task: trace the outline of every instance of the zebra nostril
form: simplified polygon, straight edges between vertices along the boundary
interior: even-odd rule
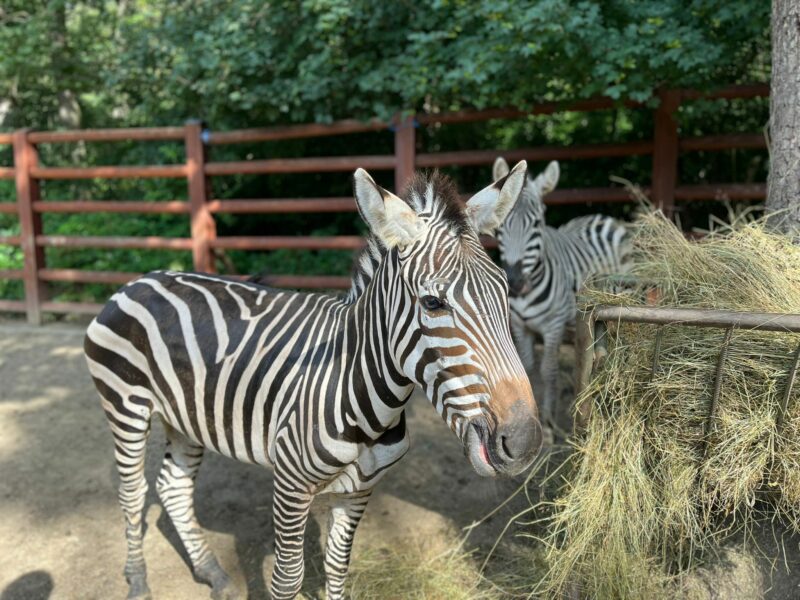
[[[505,457],[506,458],[512,460],[514,459],[514,457],[508,446],[507,436],[501,434],[500,439],[500,446]]]

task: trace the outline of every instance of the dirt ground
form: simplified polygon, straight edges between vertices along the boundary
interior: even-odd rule
[[[0,324],[0,596],[3,600],[124,598],[128,590],[122,574],[125,555],[123,519],[116,500],[116,474],[109,431],[82,354],[83,327],[54,324],[39,328],[13,323]],[[371,501],[356,538],[356,553],[374,544],[411,537],[429,541],[478,520],[508,496],[514,482],[486,480],[473,473],[457,441],[422,397],[412,399],[408,424],[412,437],[412,451],[385,477]],[[197,512],[222,565],[255,600],[267,597],[265,580],[271,569],[273,534],[271,519],[271,471],[208,453],[198,477]],[[147,502],[145,548],[150,587],[155,598],[178,600],[208,597],[209,588],[193,580],[173,530],[156,499],[153,483],[163,454],[163,434],[160,424],[155,425],[147,456],[148,480],[152,483]],[[325,506],[317,504],[308,530],[306,592],[317,596],[321,582],[320,532],[326,528]],[[485,545],[493,541],[501,524],[499,519],[477,530],[470,539]]]
[[[14,322],[0,322],[0,600],[91,599],[124,598],[128,590],[122,575],[125,553],[123,518],[116,501],[116,478],[110,434],[82,356],[83,326],[55,324],[37,328]],[[487,480],[474,475],[456,440],[422,397],[411,400],[408,422],[413,446],[407,457],[379,485],[356,537],[355,560],[364,549],[411,538],[436,543],[485,515],[509,495],[518,482]],[[273,538],[271,519],[271,471],[208,454],[198,478],[197,512],[220,562],[252,600],[266,598],[266,580],[271,569]],[[208,597],[209,589],[193,580],[176,535],[157,502],[151,485],[146,510],[145,553],[153,598],[178,600]],[[787,566],[800,573],[800,557],[797,540],[785,539],[786,554],[765,537],[763,552],[775,562],[774,578],[770,559],[761,559],[743,575],[747,582],[727,587],[719,583],[727,576],[711,570],[699,585],[708,588],[707,598],[800,598],[797,576],[785,574]],[[322,593],[320,538],[327,519],[324,504],[316,505],[307,535],[306,594],[314,598]],[[472,532],[469,543],[487,551],[511,513],[504,512]],[[148,449],[148,480],[153,482],[162,456],[163,432],[157,424]]]

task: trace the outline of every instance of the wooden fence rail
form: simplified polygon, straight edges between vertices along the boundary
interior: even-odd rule
[[[345,120],[327,124],[306,124],[222,132],[208,130],[201,122],[192,121],[181,127],[167,127],[0,133],[0,145],[13,145],[13,165],[0,166],[0,179],[15,180],[16,201],[0,203],[0,214],[18,214],[20,235],[0,236],[0,244],[22,247],[23,269],[0,270],[0,279],[24,281],[24,300],[0,299],[0,311],[24,312],[31,323],[40,323],[43,312],[94,314],[101,308],[97,304],[49,301],[47,282],[124,284],[139,273],[56,269],[46,267],[44,251],[46,247],[163,249],[191,251],[195,270],[214,272],[216,251],[223,249],[250,250],[297,249],[358,249],[364,241],[357,236],[265,236],[216,236],[216,214],[274,214],[356,211],[354,200],[346,197],[247,199],[215,199],[211,178],[230,175],[353,171],[356,167],[395,171],[395,188],[401,188],[416,168],[491,164],[498,152],[486,150],[442,152],[417,152],[416,128],[421,125],[466,123],[494,119],[510,119],[568,111],[610,110],[620,105],[607,98],[594,98],[569,104],[544,103],[527,110],[508,108],[399,116],[390,122]],[[507,160],[572,160],[652,154],[652,184],[643,190],[664,212],[672,213],[676,201],[764,199],[766,190],[765,184],[678,185],[677,163],[680,152],[715,151],[735,148],[760,149],[767,146],[761,133],[737,133],[680,139],[675,114],[681,103],[703,98],[722,99],[766,97],[769,91],[766,85],[738,85],[708,93],[691,90],[660,90],[652,140],[622,143],[526,148],[502,151]],[[266,159],[222,162],[208,161],[208,151],[212,146],[341,135],[389,130],[394,133],[393,154]],[[183,141],[187,161],[182,164],[160,165],[58,167],[39,165],[37,144],[119,141]],[[96,213],[186,214],[190,217],[190,238],[69,236],[45,234],[41,225],[44,213]],[[186,178],[188,199],[148,202],[137,200],[90,200],[42,201],[39,185],[40,180]],[[546,197],[547,205],[626,202],[632,199],[623,188],[558,189]],[[271,285],[304,288],[347,288],[349,277],[282,275],[267,278]],[[625,102],[623,106],[640,107],[636,102]]]

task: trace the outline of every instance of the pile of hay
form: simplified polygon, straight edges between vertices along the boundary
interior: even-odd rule
[[[750,522],[761,510],[782,516],[800,530],[800,385],[795,386],[782,427],[775,423],[800,335],[735,330],[723,365],[721,393],[714,420],[706,431],[718,360],[725,333],[724,329],[663,326],[657,372],[652,372],[656,325],[609,323],[609,354],[596,377],[578,401],[591,403],[591,417],[585,434],[576,442],[573,469],[555,509],[547,538],[549,570],[543,591],[554,595],[579,590],[582,597],[609,598],[671,597],[675,578],[692,566],[730,529]],[[641,216],[634,226],[633,239],[638,288],[615,294],[594,283],[585,293],[586,304],[645,305],[655,285],[657,305],[800,314],[800,249],[786,238],[769,233],[757,222],[691,242],[658,212]]]
[[[480,566],[472,552],[465,550],[464,539],[459,539],[454,532],[450,532],[445,540],[434,543],[430,540],[409,539],[383,547],[371,548],[362,553],[352,563],[348,579],[348,597],[354,600],[370,600],[378,598],[402,598],[410,600],[492,600],[500,597],[499,593],[481,574]]]

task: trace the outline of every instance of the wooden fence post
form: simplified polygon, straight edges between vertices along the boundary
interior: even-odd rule
[[[681,102],[681,95],[679,90],[660,90],[658,95],[660,102],[655,114],[654,131],[654,145],[652,169],[652,199],[655,206],[663,211],[667,217],[671,217],[674,211],[675,191],[677,179],[678,157],[678,126],[675,114]]]
[[[40,201],[40,189],[38,181],[31,177],[31,169],[38,166],[38,153],[36,147],[28,139],[28,129],[17,130],[13,135],[13,148],[18,216],[20,224],[20,241],[23,254],[23,273],[26,313],[28,322],[37,325],[41,324],[41,304],[46,298],[46,290],[44,282],[39,278],[39,270],[45,267],[44,249],[36,244],[36,236],[42,234],[42,222],[41,215],[33,210],[33,203]]]
[[[395,193],[399,194],[407,182],[413,175],[415,167],[415,144],[416,138],[415,133],[416,122],[413,116],[408,116],[404,118],[399,115],[394,119],[395,147]]]
[[[215,268],[211,241],[216,238],[216,226],[213,216],[208,207],[210,185],[205,174],[206,148],[203,139],[203,123],[199,121],[189,121],[185,127],[185,147],[187,166],[187,173],[192,245],[193,263],[194,269],[201,272],[214,273]]]

